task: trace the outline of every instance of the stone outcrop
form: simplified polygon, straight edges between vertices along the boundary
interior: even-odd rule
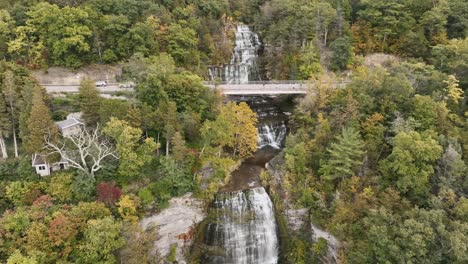
[[[180,264],[187,263],[184,254],[186,250],[191,246],[195,225],[202,221],[206,216],[202,200],[193,197],[192,193],[188,193],[180,197],[172,198],[169,202],[169,207],[156,214],[142,219],[140,224],[144,230],[151,226],[155,226],[157,235],[154,245],[154,250],[167,259],[171,252],[171,246],[176,244],[175,260]]]

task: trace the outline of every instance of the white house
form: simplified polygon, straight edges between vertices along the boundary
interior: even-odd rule
[[[48,176],[54,171],[64,170],[68,168],[68,163],[66,160],[62,159],[59,161],[54,163],[50,163],[46,161],[45,156],[46,155],[34,154],[32,158],[32,166],[35,167],[36,173],[40,175],[41,176]]]
[[[57,122],[55,122],[59,130],[63,137],[68,137],[74,135],[76,135],[80,133],[84,125],[84,124],[74,117],[72,117],[72,118]]]
[[[32,158],[32,165],[35,169],[37,174],[41,176],[46,176],[50,175],[54,171],[64,170],[68,168],[68,162],[62,158],[60,161],[54,163],[50,163],[45,160],[46,155],[36,154]],[[67,137],[79,134],[85,125],[79,120],[79,112],[78,115],[69,115],[66,120],[55,122],[59,130],[63,137]]]

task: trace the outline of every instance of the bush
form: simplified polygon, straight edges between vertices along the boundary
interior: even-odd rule
[[[66,118],[68,114],[68,112],[64,110],[58,110],[52,113],[52,119],[55,121],[61,121],[65,119],[66,119]]]
[[[157,206],[159,209],[167,207],[169,199],[172,197],[170,190],[171,186],[171,182],[166,179],[161,179],[151,184],[150,188],[152,193],[155,197]]]
[[[71,174],[69,173],[58,173],[50,177],[50,181],[48,186],[47,189],[47,193],[52,197],[56,199],[61,202],[67,202],[72,200],[73,196],[72,188],[73,178]]]
[[[94,195],[95,189],[95,180],[92,178],[82,173],[78,173],[73,179],[73,184],[72,182],[71,188],[74,198],[79,201],[91,201]]]
[[[30,190],[28,186],[22,182],[18,181],[13,181],[15,182],[10,182],[6,188],[6,197],[16,206],[20,206],[24,205],[24,199],[26,195],[29,191]]]
[[[118,59],[118,58],[114,52],[110,49],[106,49],[103,54],[102,59],[107,63],[112,63],[117,61]]]
[[[111,207],[115,206],[115,204],[119,199],[122,194],[121,190],[117,186],[116,187],[114,182],[101,182],[97,187],[97,201],[98,201],[103,203],[109,207]]]
[[[140,199],[143,205],[143,206],[147,206],[153,202],[154,202],[155,198],[151,192],[152,191],[148,188],[143,188],[138,192],[138,196]]]

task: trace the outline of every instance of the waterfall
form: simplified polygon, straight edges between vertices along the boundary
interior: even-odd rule
[[[287,128],[284,122],[279,123],[281,124],[276,124],[268,123],[262,124],[262,126],[258,128],[258,148],[262,148],[266,146],[270,146],[277,149],[280,149],[285,138],[287,132]]]
[[[216,196],[212,211],[214,211],[216,221],[209,224],[207,228],[206,244],[210,253],[206,255],[203,263],[248,264],[276,264],[278,260],[278,239],[276,233],[276,224],[273,205],[268,195],[263,187],[248,190],[222,193],[220,193]]]
[[[258,52],[261,47],[261,43],[257,34],[251,31],[249,27],[245,25],[238,25],[235,35],[235,47],[229,64],[221,66],[214,66],[209,68],[209,73],[211,80],[220,80],[230,84],[239,84],[246,83],[250,81],[260,80],[260,76],[256,61]]]

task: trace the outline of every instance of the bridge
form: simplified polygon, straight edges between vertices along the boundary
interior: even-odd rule
[[[219,83],[205,82],[204,85],[209,88],[219,90],[222,94],[229,95],[270,95],[293,94],[306,94],[308,89],[313,84],[307,81],[295,80],[291,81],[256,81],[240,84]],[[78,93],[79,85],[59,85],[43,84],[48,93]],[[111,83],[105,87],[97,87],[101,94],[106,94],[108,95],[120,92],[130,92],[134,90],[131,88],[121,88],[118,83]],[[336,87],[341,87],[345,86],[347,82],[340,82],[333,85]]]

